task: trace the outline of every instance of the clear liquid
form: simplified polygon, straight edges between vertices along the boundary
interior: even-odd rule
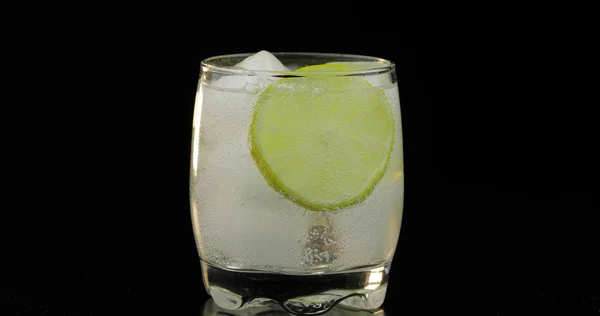
[[[249,89],[249,84],[237,89],[224,89],[203,81],[199,86],[194,117],[191,180],[190,191],[194,231],[201,258],[212,265],[226,269],[248,271],[255,270],[297,275],[338,273],[344,271],[381,266],[391,262],[396,247],[401,225],[404,189],[401,120],[398,90],[395,83],[373,89],[384,89],[393,110],[396,136],[389,164],[383,177],[368,198],[361,203],[332,212],[311,212],[283,197],[269,186],[256,167],[248,147],[248,133],[256,99],[260,90]]]

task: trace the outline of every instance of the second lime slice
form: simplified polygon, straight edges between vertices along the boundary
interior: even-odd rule
[[[391,107],[383,90],[372,86],[369,82],[358,76],[324,76],[317,73],[340,70],[344,66],[323,64],[298,69],[305,77],[284,78],[268,87],[258,98],[251,123],[249,137],[252,157],[261,173],[272,188],[296,203],[312,211],[329,211],[351,206],[368,197],[386,170],[394,140],[394,117]]]

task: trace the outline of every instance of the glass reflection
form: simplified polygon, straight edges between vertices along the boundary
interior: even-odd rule
[[[201,316],[290,316],[291,314],[287,312],[277,305],[236,311],[226,310],[221,308],[215,304],[211,297],[204,305]],[[335,305],[330,311],[320,315],[327,316],[385,316],[385,312],[382,308],[372,311],[357,311],[344,309]]]

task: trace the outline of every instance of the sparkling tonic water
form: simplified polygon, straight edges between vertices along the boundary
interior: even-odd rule
[[[391,106],[395,124],[393,145],[389,163],[381,179],[366,199],[356,204],[334,211],[317,212],[308,210],[282,195],[272,188],[261,174],[250,152],[249,131],[257,99],[268,84],[277,84],[274,79],[257,76],[203,76],[198,86],[193,124],[190,190],[193,226],[204,274],[204,282],[208,292],[221,307],[235,309],[272,304],[278,304],[295,313],[319,313],[338,303],[361,309],[378,307],[384,299],[388,274],[399,236],[402,215],[404,187],[402,133],[399,95],[393,72],[364,77],[376,85],[370,89],[383,89]],[[342,94],[352,91],[321,92]]]

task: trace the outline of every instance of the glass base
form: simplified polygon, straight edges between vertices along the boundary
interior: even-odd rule
[[[238,310],[229,310],[219,307],[212,298],[205,302],[201,315],[204,316],[262,316],[290,316],[291,314],[280,306],[279,305],[256,307]],[[351,310],[341,307],[341,305],[337,305],[326,312],[325,316],[386,316],[385,311],[381,308],[373,310]]]
[[[362,268],[343,273],[331,274],[297,275],[270,273],[259,271],[238,271],[221,269],[202,260],[201,264],[205,288],[218,307],[228,310],[243,310],[251,308],[262,308],[278,305],[291,314],[300,315],[317,315],[325,313],[337,305],[341,308],[355,310],[374,310],[379,308],[384,302],[390,270],[390,264],[379,266]]]

